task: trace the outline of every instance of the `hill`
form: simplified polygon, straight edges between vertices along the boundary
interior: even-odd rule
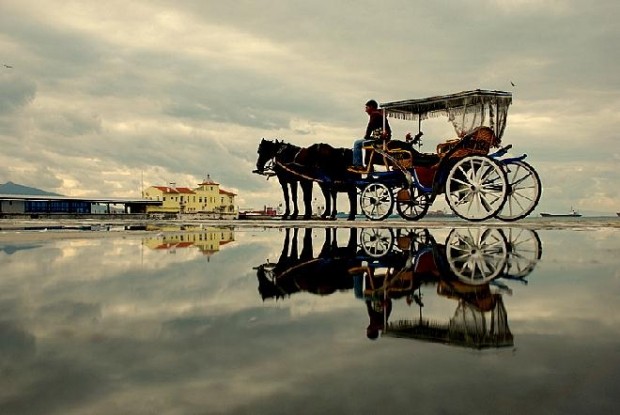
[[[24,195],[45,196],[63,196],[57,193],[49,192],[39,189],[22,185],[16,184],[10,181],[0,185],[0,194]]]

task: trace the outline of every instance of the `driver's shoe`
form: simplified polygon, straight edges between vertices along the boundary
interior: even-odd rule
[[[346,170],[352,173],[359,173],[357,174],[367,173],[367,168],[364,166],[358,166],[354,165],[349,167]]]

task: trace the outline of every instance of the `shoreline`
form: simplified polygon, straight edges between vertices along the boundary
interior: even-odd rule
[[[506,222],[495,220],[480,222],[471,222],[459,219],[433,218],[425,218],[419,221],[407,221],[400,219],[390,219],[382,221],[372,221],[364,220],[348,221],[344,219],[332,220],[284,220],[278,219],[240,220],[126,220],[60,219],[56,220],[40,219],[24,220],[4,219],[0,220],[0,243],[31,242],[60,239],[124,237],[140,237],[160,232],[168,234],[187,232],[198,232],[211,228],[232,228],[236,229],[269,228],[383,228],[401,229],[424,228],[428,229],[481,227],[522,228],[537,230],[581,230],[604,229],[620,229],[620,217],[542,218],[533,217],[514,222]]]

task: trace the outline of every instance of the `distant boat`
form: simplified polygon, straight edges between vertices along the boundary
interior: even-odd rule
[[[581,217],[582,215],[572,208],[571,207],[571,211],[568,213],[560,214],[562,213],[555,214],[557,213],[541,213],[539,214],[543,217]]]
[[[277,208],[269,206],[264,206],[263,210],[245,210],[239,212],[239,219],[272,219],[281,217],[281,212],[279,212]]]

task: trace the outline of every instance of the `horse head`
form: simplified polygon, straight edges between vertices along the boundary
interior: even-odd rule
[[[264,138],[262,138],[257,151],[258,157],[256,164],[256,169],[254,172],[261,174],[264,172],[265,166],[269,160],[273,159],[276,156],[277,150],[280,144],[277,140],[275,142],[271,140],[267,140]]]

